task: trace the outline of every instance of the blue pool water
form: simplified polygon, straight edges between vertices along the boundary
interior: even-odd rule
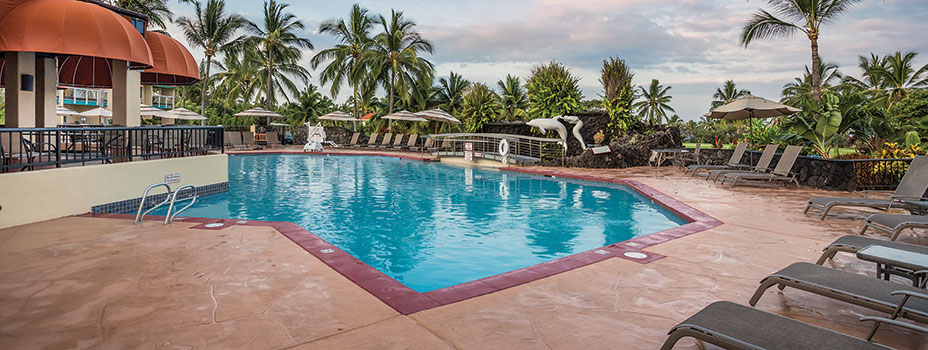
[[[229,157],[230,192],[202,198],[182,216],[294,222],[418,292],[434,290],[522,268],[681,225],[685,222],[625,186],[563,180],[544,177],[373,156],[235,155]]]

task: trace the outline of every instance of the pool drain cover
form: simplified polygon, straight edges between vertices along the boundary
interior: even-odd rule
[[[204,225],[204,227],[209,228],[215,228],[224,226],[224,224],[222,223],[210,223],[212,224],[208,224]]]
[[[627,252],[623,254],[624,256],[635,259],[644,259],[648,257],[649,256],[645,254],[640,252]]]

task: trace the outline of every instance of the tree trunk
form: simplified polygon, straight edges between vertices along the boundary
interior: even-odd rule
[[[202,86],[201,91],[201,106],[200,115],[206,116],[205,110],[206,108],[206,90],[208,83],[210,74],[211,56],[206,56],[206,68],[205,75],[201,82]],[[201,121],[201,125],[205,125],[205,120]]]
[[[808,35],[811,42],[812,62],[812,89],[813,99],[817,101],[822,101],[821,80],[821,67],[817,40],[818,34],[816,33],[812,33]]]
[[[392,114],[392,112],[394,101],[394,97],[395,75],[396,77],[395,67],[391,71],[391,78],[389,102],[388,110],[388,114]]]
[[[354,113],[353,118],[358,119],[359,119],[358,110],[359,99],[358,94],[358,89],[357,84],[356,82],[353,91],[354,89],[354,102],[353,100],[354,108]]]
[[[271,109],[272,80],[273,58],[273,46],[269,46],[268,49],[269,58],[268,63],[267,83],[266,94],[266,109],[269,110]]]

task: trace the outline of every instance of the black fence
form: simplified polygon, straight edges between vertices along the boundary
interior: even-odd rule
[[[857,187],[862,190],[893,190],[898,186],[906,172],[912,159],[861,159],[859,160],[850,160],[854,165]]]
[[[36,128],[0,128],[0,172],[22,171],[46,168],[94,164],[104,164],[153,159],[184,157],[203,155],[213,152],[224,152],[223,128],[210,126],[185,126],[181,127],[98,127]]]

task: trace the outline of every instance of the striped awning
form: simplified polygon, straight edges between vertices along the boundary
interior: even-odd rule
[[[339,111],[335,112],[329,113],[319,117],[320,118],[316,118],[320,120],[339,121],[344,121],[355,122],[359,120],[354,118],[346,113]]]
[[[462,124],[462,122],[439,108],[415,113],[415,115],[426,119],[431,120],[442,122],[446,122],[454,124]]]
[[[270,111],[260,107],[255,107],[239,113],[234,114],[234,116],[262,117],[269,118],[285,118],[284,116],[272,111]]]
[[[384,116],[383,119],[394,120],[408,121],[419,122],[429,120],[424,118],[406,110],[403,110]]]

